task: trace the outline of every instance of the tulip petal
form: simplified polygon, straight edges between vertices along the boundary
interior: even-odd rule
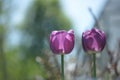
[[[64,47],[65,53],[70,53],[74,46],[74,35],[70,34],[72,35],[68,34],[67,34],[64,41]]]
[[[58,44],[59,46],[58,39],[56,37],[55,38],[51,43],[51,48],[54,53],[58,53],[59,52],[59,48],[58,50],[59,47]]]
[[[52,33],[50,35],[50,41],[52,41],[53,37],[59,32],[57,31],[52,31]]]

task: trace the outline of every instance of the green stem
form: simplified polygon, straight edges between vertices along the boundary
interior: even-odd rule
[[[62,80],[64,80],[64,54],[62,54],[61,57],[61,72],[62,72],[61,76]]]
[[[93,76],[94,80],[96,80],[96,53],[94,53],[93,56]]]

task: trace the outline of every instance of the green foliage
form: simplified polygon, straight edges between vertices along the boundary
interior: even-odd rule
[[[0,0],[0,13],[2,13],[2,7],[3,5],[2,0]]]
[[[47,77],[47,75],[46,76],[43,74],[46,74],[46,73],[43,68],[44,67],[41,67],[37,62],[36,64],[35,60],[31,59],[25,61],[23,57],[22,58],[23,55],[19,53],[17,52],[19,52],[19,48],[15,48],[17,49],[10,50],[9,52],[5,52],[8,54],[6,54],[7,64],[7,68],[8,80],[35,80],[36,76],[40,75],[44,76],[42,77]]]

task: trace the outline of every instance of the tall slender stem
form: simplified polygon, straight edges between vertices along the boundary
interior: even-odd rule
[[[61,58],[61,72],[62,72],[61,76],[62,80],[64,80],[64,55],[62,53]]]
[[[96,80],[96,53],[94,53],[93,56],[93,76],[94,80]]]

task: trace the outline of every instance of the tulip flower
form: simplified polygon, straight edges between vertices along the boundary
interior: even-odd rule
[[[61,54],[61,72],[62,72],[61,76],[62,80],[64,80],[64,54],[67,54],[71,52],[74,47],[74,34],[73,30],[69,30],[68,32],[64,30],[59,30],[61,31],[54,31],[50,34],[50,38],[49,43],[50,41],[50,47],[53,53],[57,54]]]
[[[74,47],[74,34],[73,30],[69,30],[68,32],[64,30],[59,30],[61,31],[53,31],[50,36],[50,47],[53,53],[58,54],[67,54],[71,52]]]
[[[82,37],[82,43],[84,51],[88,52],[89,53],[94,53],[101,52],[104,48],[106,41],[105,33],[102,31],[98,29],[94,28],[91,30],[89,30],[85,32],[83,32]]]
[[[92,70],[93,70],[92,76],[94,79],[95,80],[96,80],[96,54],[97,52],[101,52],[103,50],[106,43],[106,39],[105,34],[104,32],[98,29],[94,28],[91,30],[89,30],[85,32],[83,32],[82,37],[82,43],[84,51],[93,55],[93,63],[92,68],[93,66]]]

